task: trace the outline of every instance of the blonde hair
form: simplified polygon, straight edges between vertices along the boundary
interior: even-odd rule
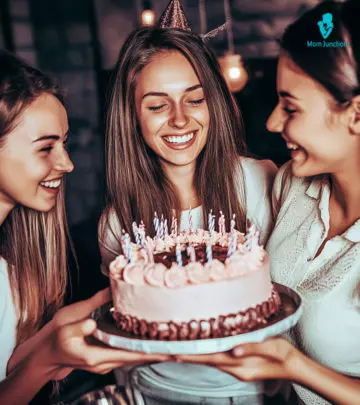
[[[25,206],[17,205],[9,214],[0,228],[0,254],[7,261],[10,284],[15,305],[19,315],[19,321],[17,327],[17,344],[21,343],[30,337],[46,323],[63,303],[67,284],[67,241],[70,241],[66,218],[64,202],[64,184],[62,184],[53,209],[49,212],[38,212]],[[0,50],[0,148],[14,129],[24,109],[42,94],[51,94],[63,102],[62,96],[57,86],[46,76],[37,70],[28,66],[9,53]]]

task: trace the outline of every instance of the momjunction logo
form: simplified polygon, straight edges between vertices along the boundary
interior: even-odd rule
[[[333,48],[338,47],[343,48],[347,46],[347,42],[343,41],[328,41],[326,40],[334,29],[333,17],[331,13],[326,13],[322,15],[322,19],[319,21],[317,23],[321,35],[324,41],[317,41],[307,40],[307,47],[316,48]]]

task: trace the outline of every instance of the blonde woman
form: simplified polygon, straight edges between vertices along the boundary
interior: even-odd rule
[[[21,62],[9,53],[0,51],[0,275],[0,403],[22,405],[28,403],[42,386],[50,380],[63,378],[75,368],[102,373],[124,364],[156,360],[160,360],[166,356],[149,356],[109,349],[89,344],[85,337],[90,336],[97,325],[87,317],[98,306],[110,300],[109,291],[105,289],[88,300],[61,309],[67,281],[67,230],[64,206],[64,177],[74,169],[66,150],[69,130],[67,116],[60,91],[48,77]]]

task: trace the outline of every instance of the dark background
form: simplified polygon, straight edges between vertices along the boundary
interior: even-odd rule
[[[76,168],[67,178],[66,202],[69,221],[80,268],[80,274],[71,265],[72,287],[71,301],[86,298],[102,287],[107,285],[107,280],[101,276],[99,269],[100,260],[97,243],[97,222],[103,206],[104,182],[104,163],[103,159],[106,89],[110,74],[124,40],[133,29],[139,26],[140,16],[145,4],[142,0],[129,1],[125,0],[0,0],[0,46],[9,49],[32,65],[57,78],[66,93],[66,103],[69,117],[71,133],[68,152]],[[266,120],[276,102],[276,59],[278,52],[278,40],[286,26],[308,8],[320,2],[320,0],[230,0],[235,51],[241,55],[249,76],[248,82],[244,89],[235,95],[243,114],[249,151],[256,157],[270,159],[280,166],[288,159],[288,154],[280,135],[268,133],[265,127]],[[211,30],[225,22],[223,0],[205,0],[206,31]],[[199,0],[182,0],[182,4],[193,31],[200,34]],[[221,57],[228,48],[226,31],[209,41],[216,54]],[[151,5],[158,19],[169,0],[152,0]]]
[[[66,93],[66,102],[71,131],[69,154],[75,166],[75,171],[68,176],[66,198],[68,216],[79,265],[79,272],[72,260],[70,270],[72,287],[69,291],[68,302],[86,298],[107,285],[108,281],[100,274],[100,260],[97,242],[97,222],[103,206],[104,178],[104,163],[103,159],[106,88],[110,74],[124,40],[131,31],[139,25],[139,18],[144,5],[143,0],[0,0],[0,46],[14,52],[30,64],[57,78]],[[267,133],[265,126],[266,120],[276,102],[276,58],[279,50],[277,42],[286,26],[307,9],[317,4],[322,0],[230,0],[235,49],[242,57],[250,79],[245,88],[235,95],[242,112],[246,130],[246,139],[250,151],[255,157],[270,159],[280,166],[288,159],[288,154],[280,135]],[[79,372],[72,376],[63,390],[64,398],[76,398],[80,393],[109,382],[108,375],[106,380]],[[205,0],[207,32],[225,22],[223,0]],[[181,0],[182,4],[193,31],[200,34],[200,22],[198,0]],[[227,50],[227,38],[224,32],[209,43],[219,57]],[[152,0],[152,6],[158,18],[169,0]],[[37,404],[46,404],[49,390],[45,389],[37,398]]]

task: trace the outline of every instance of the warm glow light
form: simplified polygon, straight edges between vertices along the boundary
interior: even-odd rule
[[[155,21],[155,14],[153,10],[147,9],[148,10],[144,10],[141,15],[141,21],[143,26],[150,26],[154,25]]]
[[[230,67],[228,71],[229,77],[233,80],[240,78],[241,74],[241,72],[239,68],[237,67]]]
[[[243,65],[242,60],[240,55],[232,54],[227,54],[223,57],[219,57],[218,59],[221,69],[222,73],[231,92],[237,92],[241,90],[246,84],[248,79],[248,75]]]

